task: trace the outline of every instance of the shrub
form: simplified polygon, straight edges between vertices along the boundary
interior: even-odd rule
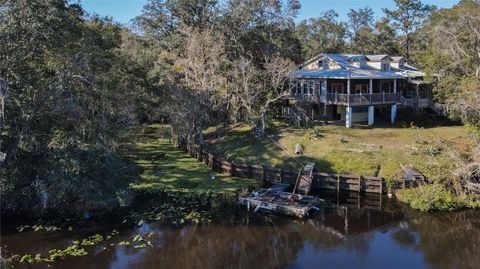
[[[410,189],[400,190],[397,195],[400,200],[408,204],[413,208],[426,212],[427,211],[439,210],[444,211],[451,211],[458,208],[462,206],[462,203],[459,202],[451,192],[446,189],[443,185],[437,184],[430,185],[424,185],[417,188]]]

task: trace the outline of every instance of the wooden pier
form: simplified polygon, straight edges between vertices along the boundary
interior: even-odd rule
[[[288,184],[274,184],[271,188],[265,189],[260,189],[247,195],[240,197],[240,203],[246,205],[249,211],[253,208],[256,213],[259,210],[264,210],[287,215],[290,215],[302,218],[307,217],[312,213],[319,210],[318,204],[324,200],[311,196],[304,196],[297,194],[293,194],[289,192],[283,192],[288,186]]]
[[[315,163],[307,163],[299,172],[299,173],[295,186],[293,193],[297,193],[303,195],[308,195],[311,189],[312,183],[312,176]]]

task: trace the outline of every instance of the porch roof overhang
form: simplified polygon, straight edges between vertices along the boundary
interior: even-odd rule
[[[384,71],[364,69],[357,69],[353,70],[349,69],[329,69],[325,70],[299,70],[293,71],[290,75],[291,78],[316,79],[314,78],[333,79],[402,79],[406,77],[391,71]]]
[[[398,73],[405,77],[410,78],[414,78],[423,77],[426,75],[423,72],[414,70],[403,70],[396,73]]]
[[[408,83],[416,84],[417,85],[424,84],[424,82],[420,80],[411,79],[407,80],[410,82]]]

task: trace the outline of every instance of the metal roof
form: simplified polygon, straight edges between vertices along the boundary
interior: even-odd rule
[[[403,68],[399,68],[391,67],[391,70],[395,71],[396,73],[408,78],[424,77],[425,75],[425,73],[410,65],[406,64],[404,64]]]
[[[386,58],[390,58],[390,60],[394,60],[389,55],[385,54],[380,54],[382,55],[366,55],[366,56],[369,62],[370,61],[375,62],[379,62]]]
[[[344,69],[308,70],[296,70],[291,73],[291,77],[300,78],[320,78],[343,79],[347,78],[354,79],[398,79],[405,78],[404,76],[400,75],[393,71],[385,71],[366,69],[361,69],[357,68],[355,69]]]
[[[405,58],[401,56],[394,56],[390,57],[394,60],[392,61],[396,63],[403,59],[404,61],[405,59]]]
[[[395,79],[410,78],[423,77],[424,73],[410,65],[406,64],[401,68],[391,66],[390,70],[381,70],[371,65],[366,68],[361,68],[357,65],[351,63],[355,61],[367,60],[371,62],[378,62],[387,57],[393,61],[396,62],[404,58],[400,56],[391,57],[385,54],[379,55],[346,54],[322,53],[305,62],[302,66],[306,65],[321,57],[324,57],[338,64],[342,68],[338,69],[320,69],[304,70],[302,69],[294,71],[290,74],[291,77],[302,78],[321,78],[344,79],[348,78],[353,79]]]

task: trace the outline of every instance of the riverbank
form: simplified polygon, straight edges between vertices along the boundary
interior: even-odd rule
[[[476,145],[471,136],[469,127],[445,119],[431,118],[427,114],[416,112],[407,112],[410,114],[399,114],[399,122],[394,125],[378,125],[372,128],[363,126],[352,128],[337,125],[313,126],[306,128],[297,128],[280,121],[273,121],[267,128],[268,137],[261,140],[252,137],[250,126],[240,126],[224,129],[209,128],[206,132],[207,139],[205,146],[209,152],[220,154],[233,161],[240,163],[259,163],[285,169],[298,169],[300,163],[314,162],[316,171],[331,173],[339,173],[366,176],[377,176],[385,178],[388,186],[392,185],[394,180],[402,178],[401,165],[413,165],[427,177],[429,185],[416,189],[398,192],[398,198],[415,208],[423,211],[438,210],[451,210],[463,208],[477,208],[480,204],[475,197],[467,195],[454,195],[453,190],[455,172],[460,164],[456,157],[468,158]],[[300,143],[304,150],[303,155],[298,157],[293,153],[294,145]],[[403,119],[413,119],[415,121],[407,122]]]
[[[240,126],[222,130],[220,138],[213,135],[214,128],[207,130],[207,137],[206,146],[209,150],[223,154],[227,158],[242,163],[261,163],[276,167],[294,169],[299,167],[297,160],[303,163],[314,162],[317,171],[332,173],[342,173],[369,176],[380,176],[390,179],[394,178],[400,169],[400,165],[412,164],[428,177],[433,178],[449,167],[448,160],[442,152],[435,152],[437,142],[449,143],[457,149],[467,152],[475,145],[469,140],[467,127],[460,125],[446,125],[422,127],[414,124],[405,126],[398,125],[390,126],[380,126],[372,128],[363,127],[347,128],[338,125],[316,126],[305,128],[293,127],[283,122],[276,121],[267,128],[267,133],[272,139],[266,138],[262,140],[255,139],[251,134],[251,126]],[[302,156],[295,157],[294,146],[297,142],[303,146],[304,152]],[[288,151],[283,150],[270,139],[276,141]]]
[[[80,180],[70,187],[75,194],[84,197],[85,203],[71,203],[67,201],[51,207],[49,203],[42,204],[42,200],[37,197],[31,201],[23,200],[22,210],[2,210],[2,223],[17,224],[36,223],[38,219],[53,221],[56,225],[66,219],[103,221],[105,218],[123,221],[124,216],[130,215],[134,206],[141,200],[145,203],[149,200],[157,202],[147,214],[156,215],[151,218],[161,218],[173,222],[186,221],[185,216],[189,215],[193,221],[204,216],[198,216],[195,207],[199,204],[206,204],[205,200],[215,204],[217,197],[230,196],[236,196],[236,192],[246,191],[253,188],[256,184],[255,180],[231,177],[215,173],[209,168],[173,145],[166,135],[169,134],[170,127],[156,124],[138,126],[124,133],[119,142],[119,146],[116,151],[116,159],[121,159],[124,165],[120,167],[116,166],[108,167],[108,161],[101,165],[102,169],[117,169],[109,174],[118,174],[121,178],[104,179],[92,183],[92,188],[89,193],[84,192],[84,185],[91,182],[86,179]],[[99,170],[92,172],[101,176],[107,172]],[[177,213],[172,215],[166,214],[166,211]],[[164,218],[158,214],[165,214]],[[134,221],[141,221],[140,217]],[[95,197],[92,201],[89,197]]]

